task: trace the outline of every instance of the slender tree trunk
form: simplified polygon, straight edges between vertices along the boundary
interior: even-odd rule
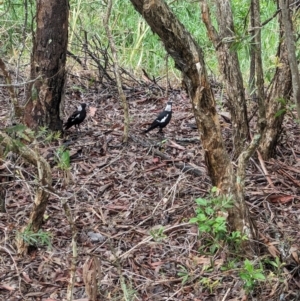
[[[216,8],[216,19],[218,24],[219,32],[213,27],[208,6],[207,1],[201,0],[202,19],[206,26],[209,38],[213,43],[217,54],[220,72],[223,78],[223,81],[225,85],[232,121],[233,137],[234,155],[235,159],[242,151],[246,142],[249,137],[249,133],[246,102],[242,76],[239,63],[237,51],[233,49],[232,45],[235,41],[235,32],[232,15],[230,1],[226,0],[220,1],[214,1]]]
[[[281,11],[282,16],[282,20],[284,27],[284,35],[286,42],[288,53],[289,64],[291,70],[293,90],[293,95],[297,111],[298,118],[300,121],[300,79],[297,60],[296,53],[295,40],[292,21],[291,16],[289,9],[290,1],[288,0],[279,0],[279,4]]]
[[[262,156],[265,160],[267,160],[274,156],[276,152],[276,146],[282,130],[282,124],[285,114],[285,107],[291,94],[292,86],[291,72],[290,69],[286,44],[283,37],[282,23],[280,27],[281,27],[279,39],[279,44],[277,52],[277,57],[279,58],[274,77],[268,90],[266,101],[266,127],[263,133],[259,149]],[[281,24],[281,16],[279,16],[279,21]]]
[[[252,42],[249,46],[250,50],[249,52],[250,56],[249,76],[248,86],[248,90],[250,97],[253,101],[256,101],[256,97],[255,78],[255,48]],[[251,36],[251,40],[254,40],[255,36],[254,38],[255,32],[251,29],[255,27],[254,18],[253,6],[251,4],[250,9],[250,16],[249,35]]]
[[[33,51],[31,61],[31,79],[40,78],[30,85],[27,91],[27,102],[25,106],[24,122],[31,128],[35,128],[38,126],[46,126],[52,130],[62,130],[62,121],[60,117],[60,106],[64,88],[65,80],[65,69],[68,34],[68,23],[69,5],[67,0],[37,0],[36,27],[37,27],[36,34],[34,41]]]
[[[263,133],[266,123],[265,100],[263,70],[261,52],[261,33],[260,10],[260,4],[259,0],[251,0],[251,11],[253,15],[253,23],[254,27],[251,29],[254,34],[254,43],[255,63],[255,67],[256,83],[257,93],[258,113],[259,113],[257,125],[260,133]]]
[[[162,0],[131,0],[135,8],[145,19],[153,31],[158,34],[164,44],[166,50],[174,60],[177,68],[182,72],[184,81],[190,96],[205,155],[206,162],[213,185],[217,186],[222,194],[234,197],[235,205],[229,213],[229,223],[233,230],[237,230],[243,233],[247,233],[251,238],[255,238],[255,230],[249,216],[248,210],[244,202],[243,189],[244,185],[242,180],[237,183],[235,173],[228,154],[226,151],[222,137],[218,116],[216,110],[214,97],[208,79],[201,49],[167,6]],[[245,167],[250,154],[255,148],[252,146],[251,152],[244,152],[240,160],[241,166]],[[254,254],[249,240],[244,246],[247,253]],[[242,171],[239,175],[244,176],[245,171]]]
[[[117,52],[113,37],[112,36],[111,31],[109,27],[109,20],[111,13],[112,4],[112,0],[108,0],[107,5],[107,13],[104,19],[104,25],[109,42],[110,48],[112,53],[114,68],[115,77],[116,79],[119,96],[120,96],[124,111],[124,126],[123,143],[127,143],[128,139],[129,129],[129,110],[128,105],[124,91],[123,91],[121,78],[119,64]]]

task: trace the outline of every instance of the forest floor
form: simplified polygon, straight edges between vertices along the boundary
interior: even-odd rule
[[[214,253],[205,246],[206,239],[200,234],[196,225],[188,223],[195,216],[196,198],[208,196],[212,188],[205,164],[201,143],[196,129],[190,101],[184,91],[174,90],[177,95],[170,124],[165,128],[163,136],[155,130],[145,135],[141,133],[165,106],[167,99],[152,91],[150,84],[128,89],[126,93],[130,108],[130,136],[127,144],[122,144],[123,128],[123,111],[115,89],[90,90],[79,94],[68,88],[65,101],[65,120],[80,103],[88,103],[89,115],[81,126],[81,133],[72,128],[61,142],[40,143],[38,151],[48,160],[52,167],[55,193],[51,196],[46,212],[43,230],[52,234],[51,247],[39,246],[24,257],[17,255],[15,239],[18,230],[25,225],[33,205],[35,169],[17,157],[10,156],[0,164],[0,172],[10,172],[10,181],[6,183],[6,213],[0,213],[0,301],[31,300],[56,301],[65,299],[70,276],[73,252],[71,228],[62,205],[67,200],[77,231],[77,251],[75,281],[73,292],[74,300],[91,301],[93,294],[97,294],[97,300],[152,300],[166,301],[191,300],[195,301],[272,300],[300,300],[300,264],[298,256],[300,248],[300,131],[291,114],[287,114],[281,141],[276,150],[276,158],[264,163],[270,177],[268,181],[255,154],[247,167],[246,200],[260,235],[261,254],[253,262],[253,267],[262,269],[267,280],[257,281],[253,289],[247,295],[240,274],[243,268],[240,254],[236,256],[223,248]],[[60,143],[66,143],[72,156],[70,172],[63,172],[57,166],[54,159]],[[8,94],[3,90],[0,95],[0,126],[5,128],[10,110]],[[231,124],[220,117],[224,138],[231,154]],[[226,115],[226,108],[218,104],[218,110]],[[216,101],[221,102],[217,88]],[[278,255],[285,264],[275,260]]]

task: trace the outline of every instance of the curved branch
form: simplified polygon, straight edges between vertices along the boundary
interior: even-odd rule
[[[39,230],[43,222],[43,218],[46,208],[48,201],[49,194],[48,190],[52,188],[52,176],[50,166],[47,161],[36,152],[27,146],[25,145],[21,146],[13,139],[5,133],[1,132],[0,133],[1,144],[6,148],[8,148],[13,152],[19,155],[28,162],[36,167],[37,167],[37,178],[40,184],[36,190],[36,193],[34,201],[34,205],[27,224],[23,229],[29,229],[35,232]],[[26,254],[28,247],[21,237],[20,235],[17,242],[18,252],[22,254]]]

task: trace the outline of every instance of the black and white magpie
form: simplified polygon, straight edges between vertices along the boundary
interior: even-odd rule
[[[162,132],[162,129],[170,122],[172,115],[172,103],[173,102],[169,101],[166,106],[164,110],[165,111],[162,111],[152,123],[148,129],[143,132],[146,133],[158,127],[160,128],[159,132]]]
[[[87,104],[83,103],[82,104],[78,106],[76,111],[69,117],[67,121],[64,125],[65,131],[74,125],[75,125],[75,128],[79,129],[79,124],[83,122],[86,116],[86,105]]]

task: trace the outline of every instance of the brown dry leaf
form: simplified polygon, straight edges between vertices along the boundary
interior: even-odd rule
[[[151,262],[150,265],[152,267],[155,269],[156,268],[159,266],[163,265],[165,263],[162,261],[159,261],[155,262]]]
[[[32,281],[27,273],[23,272],[22,274],[26,283],[31,283]]]
[[[156,157],[155,156],[152,160],[153,163],[159,163],[160,162],[160,158]]]
[[[210,262],[210,258],[208,257],[203,257],[205,256],[202,257],[192,256],[192,261],[193,259],[194,263],[199,264],[209,264]]]
[[[290,195],[269,195],[271,196],[267,197],[267,200],[273,203],[278,203],[285,204],[293,200],[294,198],[294,196]]]
[[[295,245],[293,245],[290,249],[289,251],[296,263],[297,262],[299,264],[300,264],[299,259],[299,254],[298,256],[299,251],[298,247]]]
[[[271,243],[267,243],[267,246],[268,250],[273,257],[275,258],[279,256],[280,254],[279,250],[273,245],[278,244],[277,242],[273,242]]]
[[[86,261],[83,267],[83,279],[85,286],[85,291],[89,298],[89,300],[96,301],[97,297],[97,269],[96,262],[94,257],[92,258],[89,257]]]
[[[212,261],[210,257],[202,257],[192,256],[192,260],[195,261],[193,262],[200,265],[203,264],[203,268],[211,265]],[[213,260],[213,263],[215,267],[219,268],[223,264],[224,260],[222,259],[216,259],[218,260]]]
[[[15,288],[7,284],[0,284],[0,289],[2,289],[10,291],[14,291],[15,289]]]
[[[89,113],[87,114],[91,117],[94,117],[97,110],[97,108],[95,107],[89,107]]]

